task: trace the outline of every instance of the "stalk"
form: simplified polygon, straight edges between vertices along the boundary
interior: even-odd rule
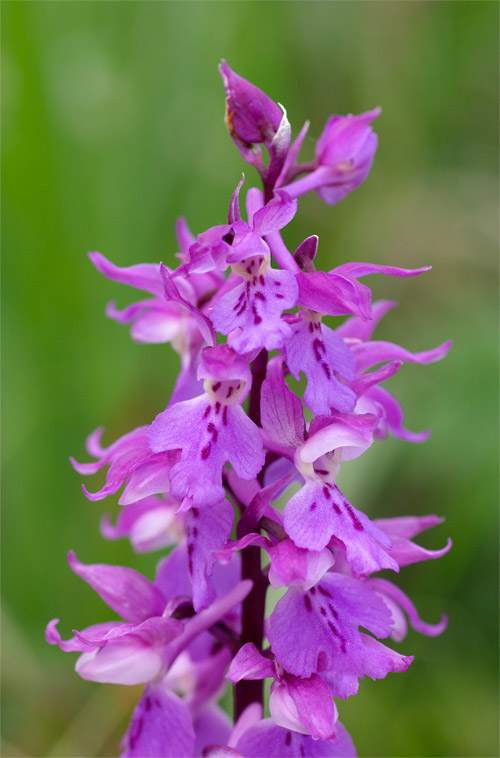
[[[259,547],[249,546],[242,551],[242,579],[251,579],[253,583],[253,588],[242,603],[242,623],[241,646],[249,642],[253,643],[260,652],[262,648],[264,629],[265,599],[268,582],[261,569],[261,552]],[[260,427],[260,401],[261,387],[265,378],[268,355],[266,350],[262,350],[252,364],[252,386],[249,401],[249,417]],[[234,694],[234,716],[235,722],[247,706],[254,702],[263,703],[263,680],[242,680],[235,685]]]

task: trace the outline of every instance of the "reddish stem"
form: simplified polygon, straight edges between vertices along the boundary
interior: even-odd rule
[[[259,651],[262,647],[264,629],[265,599],[268,582],[261,569],[261,552],[259,547],[249,546],[242,551],[242,579],[251,579],[253,583],[253,588],[242,604],[242,623],[241,646],[249,642],[253,643]],[[260,398],[262,382],[265,378],[268,357],[267,351],[262,350],[252,364],[252,387],[249,400],[249,416],[256,424],[260,426]],[[234,698],[234,716],[235,722],[248,705],[254,702],[263,703],[263,680],[242,680],[235,685]]]

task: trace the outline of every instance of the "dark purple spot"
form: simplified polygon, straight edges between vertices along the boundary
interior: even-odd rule
[[[316,590],[315,591],[315,587],[312,587],[310,590],[310,594],[313,595],[314,595]]]
[[[259,281],[262,286],[266,285],[265,284],[265,280],[263,276],[264,275],[260,275],[259,277]]]
[[[333,508],[336,513],[340,515],[342,514],[342,512],[340,508],[337,503],[333,502]]]
[[[329,490],[327,486],[323,487],[323,493],[326,499],[330,499],[331,496]]]
[[[148,711],[151,709],[151,705],[152,705],[150,697],[146,697],[144,701],[144,706],[146,711]]]
[[[283,295],[279,293],[275,293],[275,298],[280,299],[284,299],[284,296]]]
[[[137,741],[138,740],[143,728],[143,719],[139,718],[138,720],[132,723],[132,728],[130,732],[128,742],[129,740],[129,746],[130,750],[133,750]]]
[[[230,398],[234,390],[233,386],[231,385],[230,385],[227,392],[226,397],[226,398]]]
[[[235,231],[231,228],[228,233],[225,234],[221,239],[229,245],[232,245],[235,235]]]
[[[216,443],[218,435],[218,434],[217,430],[215,426],[211,421],[207,426],[207,430],[212,436],[212,442]]]
[[[217,392],[221,385],[221,382],[219,381],[212,385],[212,390],[215,392]]]
[[[203,461],[209,458],[211,448],[211,444],[209,441],[206,446],[202,449],[201,453],[201,457]]]
[[[321,324],[320,322],[316,322],[314,326],[316,330],[321,331]]]
[[[325,608],[324,607],[320,607],[320,611],[321,615],[326,616],[326,612],[327,613]]]
[[[203,417],[203,418],[207,418],[211,410],[211,406],[209,404],[205,410]]]
[[[190,573],[192,574],[193,570],[193,566],[192,555],[194,551],[194,547],[195,546],[190,543],[187,550],[188,554],[188,568]]]
[[[329,603],[328,606],[329,609],[334,617],[334,618],[338,619],[338,614],[334,607],[333,607],[331,603]]]
[[[259,291],[255,293],[255,298],[256,298],[262,301],[266,301],[266,298],[264,294]]]
[[[218,400],[215,405],[215,411],[216,415],[218,415],[220,411],[221,407],[221,404]]]
[[[198,509],[196,507],[192,507],[191,512],[191,513],[194,518],[198,517],[198,513],[199,513]]]
[[[193,537],[196,538],[198,535],[198,531],[197,527],[193,527],[192,532]]]
[[[315,470],[317,474],[325,476],[328,475],[329,472],[327,470],[321,469],[315,469]]]
[[[333,623],[329,620],[327,622],[329,628],[330,628],[334,635],[338,637],[339,635],[339,633],[337,629]]]
[[[314,330],[314,326],[312,322],[309,322],[309,331],[312,333]]]
[[[327,379],[330,379],[331,377],[331,372],[329,367],[327,363],[323,361],[321,361],[321,366],[326,375]]]
[[[303,744],[300,744],[300,754],[301,758],[305,758],[305,749]]]
[[[304,600],[307,611],[312,611],[312,606],[311,601],[308,595],[304,595]]]
[[[239,316],[241,316],[246,309],[248,303],[244,302],[241,307],[239,311],[238,311],[236,315]]]
[[[225,426],[227,426],[228,420],[227,416],[228,412],[228,407],[229,406],[225,405],[223,411],[222,419],[224,427]]]
[[[324,596],[332,598],[331,597],[331,593],[326,589],[320,585],[318,585],[318,591]]]
[[[292,736],[290,731],[287,731],[285,739],[285,743],[288,747],[290,745],[292,740]]]
[[[254,324],[257,325],[261,323],[262,322],[262,318],[258,315],[256,308],[254,304],[252,304],[252,311],[254,315]]]
[[[252,270],[253,266],[252,265],[248,265],[246,268],[247,273],[250,274],[252,273]]]
[[[350,516],[353,523],[355,529],[359,531],[364,531],[364,529],[361,523],[354,512],[353,508],[352,507],[349,503],[345,502],[344,504]]]
[[[277,286],[281,286],[281,282],[277,280],[273,280],[273,283]]]
[[[325,346],[322,340],[317,338],[313,341],[312,345],[316,360],[319,362],[323,361],[322,355],[326,354]]]

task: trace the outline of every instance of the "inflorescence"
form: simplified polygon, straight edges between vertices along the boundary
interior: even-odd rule
[[[381,385],[406,362],[429,363],[445,357],[451,342],[419,354],[371,337],[380,319],[397,304],[386,299],[372,304],[370,289],[360,280],[374,273],[407,278],[427,271],[366,263],[345,263],[327,272],[315,269],[318,238],[310,235],[291,253],[280,233],[295,217],[299,197],[313,190],[330,206],[340,201],[368,177],[378,142],[372,128],[378,109],[355,116],[330,116],[316,144],[314,161],[299,164],[298,157],[308,126],[307,122],[293,142],[285,110],[222,62],[220,69],[226,93],[226,125],[244,160],[256,168],[263,187],[247,189],[245,221],[239,205],[244,176],[230,198],[227,222],[193,236],[183,218],[175,225],[181,263],[175,270],[160,263],[117,267],[99,253],[90,253],[91,262],[106,277],[146,292],[148,296],[120,311],[110,302],[106,315],[129,327],[135,342],[171,343],[182,365],[170,401],[151,423],[129,432],[108,447],[101,446],[101,428],[89,436],[86,448],[94,463],[71,462],[79,473],[89,475],[107,466],[105,486],[86,497],[95,502],[122,490],[116,523],[104,517],[100,530],[106,539],[128,538],[137,553],[171,549],[160,561],[153,582],[130,567],[80,563],[72,551],[67,558],[70,566],[121,619],[95,624],[62,641],[54,619],[47,627],[46,639],[63,650],[80,652],[75,669],[85,680],[145,686],[122,743],[122,757],[356,756],[351,737],[337,719],[335,700],[355,695],[360,679],[405,671],[413,660],[379,641],[404,639],[408,622],[419,632],[434,637],[446,628],[446,616],[435,626],[423,622],[409,598],[398,587],[376,573],[444,555],[452,545],[431,552],[412,541],[415,536],[443,521],[435,515],[371,520],[349,502],[335,481],[343,461],[358,459],[376,440],[390,435],[411,442],[424,442],[430,431],[415,433],[405,429],[400,403]],[[217,703],[227,680],[234,684],[234,724]],[[264,617],[267,586],[286,589],[268,619]],[[263,718],[263,679],[270,679],[269,718]],[[348,316],[335,330],[323,324],[323,316]]]

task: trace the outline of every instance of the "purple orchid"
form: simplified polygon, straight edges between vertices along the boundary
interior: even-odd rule
[[[75,667],[80,676],[93,681],[145,686],[120,747],[124,758],[262,758],[266,756],[355,758],[356,749],[338,717],[334,698],[346,698],[357,693],[360,680],[405,671],[414,658],[384,644],[389,637],[397,646],[405,637],[409,626],[430,638],[446,630],[446,615],[433,625],[423,621],[409,597],[378,571],[443,557],[451,547],[451,540],[439,550],[427,550],[412,539],[442,521],[437,515],[371,519],[349,502],[336,484],[339,471],[389,434],[411,442],[424,442],[430,431],[412,433],[403,426],[403,409],[382,384],[406,362],[428,364],[445,357],[451,343],[415,353],[391,342],[372,339],[377,324],[396,304],[389,300],[372,303],[371,289],[359,280],[374,273],[409,278],[430,269],[347,262],[327,272],[315,269],[319,237],[310,235],[291,253],[280,233],[295,217],[298,197],[314,189],[327,204],[334,205],[367,179],[378,141],[371,127],[379,109],[356,116],[330,116],[316,146],[314,162],[302,165],[297,159],[309,125],[307,121],[293,141],[285,110],[223,62],[220,68],[226,94],[226,124],[244,160],[258,169],[263,187],[247,189],[244,221],[239,203],[244,176],[230,197],[228,217],[194,237],[183,218],[176,222],[179,264],[174,269],[159,263],[117,267],[99,253],[89,254],[94,265],[105,277],[148,293],[148,297],[119,310],[111,302],[106,314],[130,327],[135,342],[171,343],[182,359],[174,393],[150,425],[142,425],[103,448],[100,428],[87,438],[88,463],[70,462],[85,476],[107,468],[105,485],[86,497],[94,502],[118,494],[119,515],[101,519],[101,534],[108,539],[128,538],[136,554],[162,550],[153,582],[130,567],[80,563],[72,552],[67,556],[71,569],[94,589],[119,619],[91,625],[63,641],[55,619],[47,625],[46,640],[66,651],[80,653]],[[217,703],[229,681],[234,687],[234,723]],[[267,587],[284,589],[281,597],[265,618]],[[263,718],[264,679],[270,679],[269,718]],[[323,323],[324,316],[349,317],[333,328]],[[305,375],[304,393],[297,383]]]

